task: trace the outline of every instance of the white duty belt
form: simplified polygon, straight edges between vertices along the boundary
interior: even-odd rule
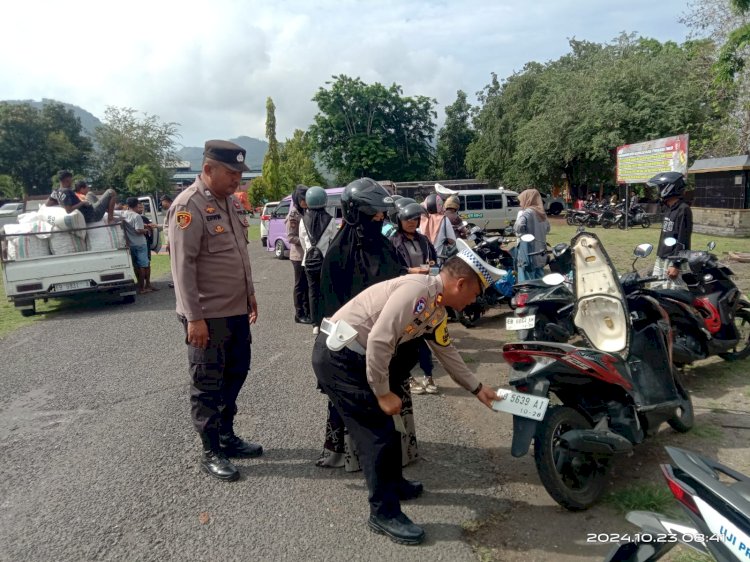
[[[335,351],[339,351],[345,347],[352,351],[361,355],[366,355],[366,350],[356,341],[357,331],[344,320],[339,320],[334,323],[325,317],[321,322],[320,331],[327,335],[326,344],[329,350]]]

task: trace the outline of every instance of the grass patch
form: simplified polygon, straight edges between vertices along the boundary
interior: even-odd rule
[[[673,496],[666,485],[658,485],[650,483],[633,486],[613,492],[606,496],[604,501],[619,512],[624,514],[630,511],[637,510],[653,511],[661,513],[674,513],[676,510]]]
[[[711,424],[697,424],[689,431],[690,435],[701,439],[720,440],[723,436],[723,430],[718,426]]]
[[[682,546],[678,546],[675,554],[669,559],[673,562],[713,562],[714,558],[694,551]]]

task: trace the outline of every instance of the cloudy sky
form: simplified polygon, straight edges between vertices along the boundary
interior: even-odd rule
[[[0,34],[0,99],[31,99],[52,98],[81,106],[101,118],[107,105],[132,107],[180,124],[183,145],[201,146],[206,138],[227,138],[242,135],[264,137],[265,99],[271,95],[277,107],[277,134],[282,141],[296,128],[307,129],[317,108],[310,98],[334,74],[360,76],[365,82],[399,83],[407,95],[426,95],[438,99],[439,122],[444,119],[443,105],[452,103],[459,88],[472,95],[488,83],[492,71],[504,78],[531,60],[548,61],[566,53],[568,37],[606,43],[624,30],[663,40],[684,41],[688,30],[676,20],[685,11],[685,0],[477,0],[359,0],[217,0],[201,1],[131,0],[124,2],[69,0],[37,0],[33,2],[9,2],[2,8],[3,24]]]

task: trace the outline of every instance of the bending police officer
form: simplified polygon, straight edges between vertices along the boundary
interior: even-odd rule
[[[401,346],[423,336],[451,377],[488,407],[497,399],[495,392],[478,381],[453,345],[447,332],[447,306],[461,311],[502,273],[484,262],[468,249],[447,261],[438,275],[411,274],[375,284],[354,297],[329,319],[324,319],[313,349],[312,364],[319,384],[343,419],[358,448],[369,492],[370,514],[368,524],[371,529],[403,544],[420,544],[424,539],[424,530],[409,519],[401,510],[400,501],[417,497],[422,491],[422,483],[406,481],[401,474],[400,438],[395,425],[399,423],[402,402],[389,379],[393,359]]]

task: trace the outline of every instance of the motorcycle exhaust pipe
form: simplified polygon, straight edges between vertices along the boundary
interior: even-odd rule
[[[593,429],[586,430],[570,430],[559,437],[562,445],[572,451],[579,452],[611,456],[612,455],[630,453],[633,448],[632,443],[627,439],[613,432]]]

